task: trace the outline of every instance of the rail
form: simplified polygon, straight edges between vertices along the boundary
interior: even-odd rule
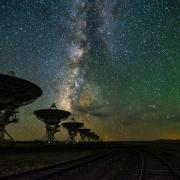
[[[107,151],[104,151],[106,152],[101,152],[91,155],[86,156],[78,159],[69,161],[62,163],[60,163],[53,165],[45,167],[32,170],[21,173],[16,174],[7,176],[0,177],[0,180],[14,180],[19,179],[17,180],[24,179],[29,179],[34,180],[43,179],[43,177],[47,178],[52,176],[52,175],[64,173],[65,172],[73,169],[78,168],[84,165],[85,164],[95,161],[98,159],[102,158],[106,156],[111,152]]]

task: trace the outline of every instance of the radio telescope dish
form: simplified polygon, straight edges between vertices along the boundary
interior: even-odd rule
[[[68,130],[69,136],[71,140],[71,144],[72,142],[74,145],[75,141],[74,139],[77,134],[79,127],[80,129],[83,125],[83,123],[75,121],[73,118],[71,121],[67,121],[62,123],[63,127]]]
[[[91,142],[95,142],[99,141],[100,137],[96,134],[93,132],[88,132],[87,135],[88,141]]]
[[[81,128],[79,129],[78,130],[79,134],[80,133],[82,143],[83,142],[85,142],[85,140],[87,136],[87,135],[90,131],[90,129],[85,128]]]
[[[0,74],[0,110],[1,114],[0,119],[0,141],[4,140],[4,136],[5,132],[13,141],[13,139],[8,133],[5,129],[5,126],[12,122],[17,122],[15,109],[21,106],[23,106],[31,103],[41,96],[42,92],[42,90],[36,85],[31,82],[28,81],[17,77],[3,74]]]
[[[54,134],[57,132],[59,132],[59,127],[61,126],[57,125],[62,121],[66,119],[64,118],[68,118],[71,114],[70,112],[62,110],[51,108],[49,109],[42,109],[35,111],[34,112],[35,116],[36,115],[39,120],[43,121],[46,125],[46,131],[47,139],[48,143],[52,143],[56,141],[55,140]],[[52,107],[54,107],[53,105]]]
[[[8,75],[0,74],[0,109],[6,109],[10,107],[16,108],[22,106],[29,104],[36,100],[36,99],[42,95],[42,90],[36,85],[26,80],[13,76]]]

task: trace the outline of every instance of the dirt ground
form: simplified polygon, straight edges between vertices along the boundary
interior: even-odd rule
[[[8,175],[16,174],[22,172],[47,166],[59,163],[64,162],[75,159],[77,159],[84,156],[92,154],[90,153],[92,152],[84,151],[79,152],[75,152],[69,151],[71,152],[39,152],[11,153],[1,153],[0,158],[0,177]]]

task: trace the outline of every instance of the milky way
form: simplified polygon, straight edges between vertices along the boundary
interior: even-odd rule
[[[111,9],[107,7],[106,2],[100,1],[91,1],[85,0],[87,1],[78,0],[80,1],[75,1],[72,5],[73,8],[70,14],[71,24],[69,29],[72,34],[73,38],[68,50],[68,57],[69,61],[66,69],[66,73],[64,75],[64,80],[60,84],[59,91],[58,104],[60,108],[68,110],[72,112],[74,108],[72,106],[77,106],[79,102],[79,98],[78,94],[81,88],[84,83],[84,79],[87,71],[88,71],[88,66],[91,56],[94,51],[94,46],[95,42],[99,40],[100,43],[108,47],[108,44],[106,39],[106,35],[110,33],[112,29],[109,28],[109,22],[112,18]]]
[[[81,63],[86,64],[87,58],[84,57],[88,54],[89,49],[89,45],[86,34],[84,32],[86,28],[86,17],[88,5],[88,3],[84,1],[76,1],[74,4],[74,10],[71,15],[71,19],[72,23],[70,29],[70,31],[73,35],[74,36],[71,44],[68,50],[68,60],[69,58],[68,66],[65,73],[64,80],[60,86],[60,94],[58,99],[58,105],[62,108],[63,108],[72,112],[73,108],[72,106],[74,105],[77,100],[77,92],[80,88],[84,81],[84,76],[85,72],[81,70]]]
[[[8,0],[0,0],[0,73],[6,73],[13,70],[17,76],[32,81],[40,86],[43,90],[43,96],[31,105],[20,109],[19,117],[21,123],[8,125],[8,129],[15,139],[28,139],[41,138],[44,130],[44,125],[33,116],[33,111],[40,108],[47,108],[55,101],[59,108],[71,111],[77,120],[84,122],[86,126],[91,128],[106,140],[116,140],[172,138],[180,138],[180,91],[179,87],[180,75],[180,38],[179,34],[180,20],[180,0],[162,0],[158,1],[144,0],[137,0],[133,1],[127,0],[70,0],[66,1],[62,0],[24,0],[20,1]],[[61,138],[62,133],[59,133],[59,141]]]

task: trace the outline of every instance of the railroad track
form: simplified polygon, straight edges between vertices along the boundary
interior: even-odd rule
[[[179,160],[175,163],[174,157],[166,154],[153,154],[150,152],[140,151],[136,149],[113,149],[110,151],[106,151],[75,160],[35,170],[2,178],[0,180],[7,179],[12,180],[36,180],[41,179],[45,180],[47,179],[54,180],[58,179],[67,180],[103,180],[180,180],[179,172],[180,174],[179,165]]]
[[[172,169],[173,169],[175,173],[176,173],[180,180],[180,160],[179,156],[178,156],[172,152],[163,152],[159,154],[160,158],[162,158],[164,162],[168,164],[171,168]]]
[[[133,149],[134,150],[129,150],[126,155],[125,161],[122,161],[122,159],[117,163],[115,168],[114,169],[114,175],[113,180],[114,179],[117,180],[142,180],[142,176],[144,164],[144,159],[142,153],[140,151]],[[109,180],[111,180],[112,179],[110,176]]]
[[[144,166],[142,170],[142,180],[154,180],[152,179],[159,180],[180,180],[180,176],[178,172],[177,174],[177,169],[179,169],[179,167],[175,165],[174,164],[174,163],[166,159],[167,158],[166,156],[162,156],[162,154],[156,154],[149,152],[143,152],[142,155],[143,153],[144,162]]]
[[[123,172],[123,167],[126,161],[127,162],[128,161],[129,153],[126,152],[122,150],[111,150],[111,152],[102,158],[97,159],[94,161],[89,162],[83,166],[80,166],[70,170],[70,171],[59,174],[60,173],[55,174],[54,175],[46,179],[50,179],[54,180],[58,179],[67,180],[85,180],[83,179],[90,180],[111,180],[120,179],[119,175]]]
[[[14,180],[20,180],[24,179],[28,180],[49,179],[55,179],[72,180],[72,177],[74,180],[95,179],[112,179],[114,176],[113,180],[114,179],[119,176],[118,175],[115,177],[114,171],[110,171],[111,168],[115,169],[117,173],[121,172],[123,175],[123,167],[130,158],[130,154],[126,152],[123,151],[125,150],[111,150],[111,151],[100,153],[86,157],[77,160],[66,162],[68,163],[63,163],[48,167],[30,171],[23,173],[10,176],[8,176],[0,178],[1,180],[5,179]],[[119,172],[119,168],[121,168],[121,169]]]
[[[23,179],[30,180],[47,179],[51,179],[51,177],[58,175],[56,174],[60,175],[68,171],[69,173],[72,169],[73,170],[88,164],[89,163],[102,159],[110,155],[110,152],[108,151],[103,151],[105,152],[98,153],[91,155],[75,160],[70,161],[63,163],[57,164],[50,166],[42,168],[29,171],[8,176],[0,177],[0,180],[25,180]]]

